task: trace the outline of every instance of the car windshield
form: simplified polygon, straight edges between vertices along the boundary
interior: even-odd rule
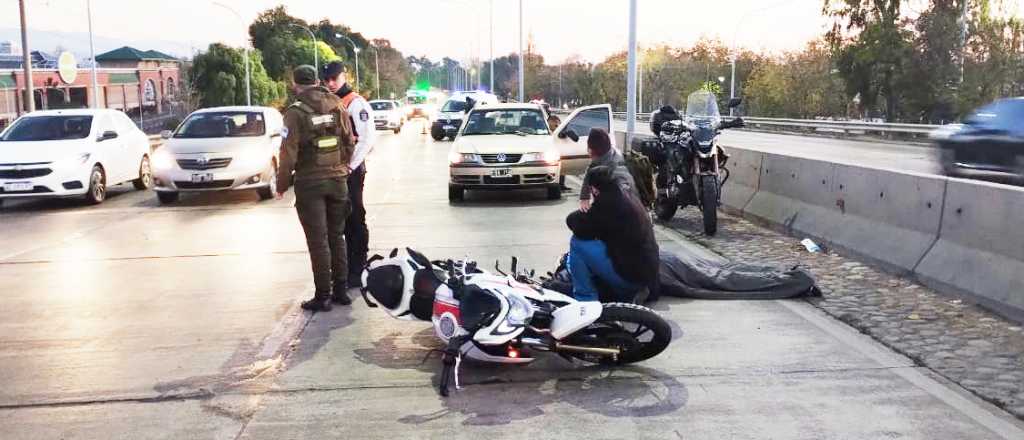
[[[468,108],[468,104],[463,100],[448,100],[444,105],[441,110],[443,112],[464,112]]]
[[[390,102],[370,102],[371,108],[375,111],[386,111],[394,109],[394,104]]]
[[[980,108],[971,115],[965,119],[965,123],[972,126],[993,129],[1011,130],[1024,124],[1024,99],[1008,99],[998,101]]]
[[[202,138],[263,136],[266,129],[263,114],[259,112],[205,112],[191,115],[178,130],[174,137],[179,138]]]
[[[91,131],[93,117],[85,115],[67,116],[28,116],[19,119],[2,134],[0,141],[16,142],[21,141],[45,141],[82,139],[88,137]]]
[[[463,135],[515,134],[526,135],[544,135],[549,134],[549,128],[540,111],[527,109],[516,110],[493,110],[475,111],[470,114]]]

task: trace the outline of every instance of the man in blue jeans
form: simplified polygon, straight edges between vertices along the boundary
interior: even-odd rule
[[[573,296],[579,301],[597,301],[601,299],[608,301],[641,302],[656,298],[659,263],[659,252],[650,217],[635,195],[616,181],[614,168],[607,166],[598,166],[590,169],[587,174],[594,200],[588,211],[578,210],[569,215],[566,221],[573,234],[567,263],[573,284]],[[603,289],[609,296],[600,299],[599,293]]]

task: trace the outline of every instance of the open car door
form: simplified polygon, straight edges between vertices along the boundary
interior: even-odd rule
[[[612,109],[610,104],[602,104],[578,108],[567,117],[553,133],[553,142],[561,155],[561,175],[579,175],[584,173],[590,162],[590,158],[587,149],[587,139],[592,128],[600,128],[608,132],[612,145],[615,149],[615,136],[612,132]]]

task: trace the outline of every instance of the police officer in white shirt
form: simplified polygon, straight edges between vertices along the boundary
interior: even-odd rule
[[[354,91],[347,81],[346,68],[340,61],[335,61],[322,66],[321,78],[337,78],[333,80],[325,80],[323,85],[342,99],[342,105],[348,110],[356,138],[356,145],[349,165],[351,172],[348,177],[349,197],[351,201],[351,213],[346,222],[345,233],[348,256],[348,278],[349,288],[361,287],[361,275],[367,260],[369,237],[363,194],[366,172],[366,157],[372,151],[376,136],[376,129],[374,124],[373,111],[367,100]]]

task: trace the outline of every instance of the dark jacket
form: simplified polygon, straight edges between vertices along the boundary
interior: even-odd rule
[[[277,180],[278,191],[283,192],[288,189],[291,183],[293,170],[295,180],[305,180],[339,178],[345,177],[349,174],[348,165],[353,149],[354,141],[350,119],[347,112],[341,105],[341,99],[322,87],[313,87],[302,92],[296,98],[296,103],[288,107],[284,114],[284,129],[282,133]],[[313,144],[315,140],[326,135],[338,135],[338,149],[321,151]],[[331,120],[335,121],[333,127],[314,126],[312,118],[321,115],[333,115]]]
[[[607,247],[609,256],[617,273],[628,281],[644,286],[656,287],[659,267],[659,248],[654,236],[653,226],[648,213],[631,191],[623,191],[610,167],[600,166],[591,169],[588,173],[591,184],[600,191],[589,212],[576,211],[569,215],[566,221],[568,226],[576,236],[582,239],[595,239],[603,241]]]
[[[614,148],[612,148],[605,154],[593,159],[583,180],[580,193],[580,200],[587,200],[591,199],[591,188],[590,175],[589,171],[598,166],[606,166],[612,169],[612,175],[616,182],[623,188],[628,190],[638,197],[634,180],[625,163],[624,155]]]

